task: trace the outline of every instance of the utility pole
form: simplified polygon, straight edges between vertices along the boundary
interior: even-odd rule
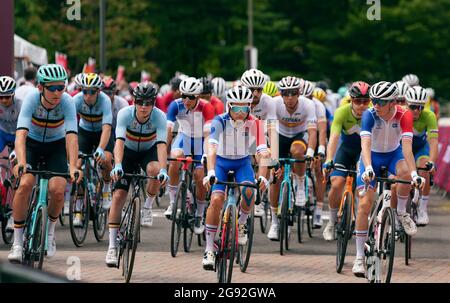
[[[100,39],[100,72],[105,72],[106,70],[105,46],[105,24],[106,4],[106,0],[99,0],[100,10]]]
[[[257,50],[254,46],[253,31],[253,0],[247,0],[247,4],[248,26],[248,44],[245,48],[244,50],[244,54],[246,69],[255,68],[257,68]]]
[[[248,45],[249,47],[253,47],[253,0],[248,0],[247,6],[248,22]]]
[[[2,45],[0,48],[0,75],[8,75],[14,77],[14,0],[1,0],[0,19],[0,41],[2,41]]]

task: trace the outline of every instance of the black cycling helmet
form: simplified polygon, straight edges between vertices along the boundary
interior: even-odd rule
[[[155,100],[157,95],[158,91],[156,87],[152,82],[147,81],[139,83],[132,92],[132,94],[135,98],[140,99],[150,99]]]
[[[211,81],[206,77],[202,77],[198,80],[203,84],[203,87],[202,94],[212,94],[213,89],[213,85]]]
[[[169,82],[169,86],[170,84],[171,88],[173,91],[178,90],[181,83],[182,79],[180,79],[180,78],[176,76],[177,77],[173,77]]]

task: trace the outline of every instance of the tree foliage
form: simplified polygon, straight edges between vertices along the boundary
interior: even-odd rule
[[[361,79],[370,82],[382,80],[397,81],[406,73],[418,74],[422,85],[434,87],[438,95],[449,97],[446,87],[450,87],[450,39],[450,0],[423,1],[419,0],[392,0],[381,1],[381,20],[368,20],[367,14],[370,4],[359,0],[332,0],[328,1],[306,0],[254,0],[254,44],[258,48],[259,68],[276,80],[288,74],[303,77],[314,81],[326,79],[334,89],[348,82]],[[239,78],[245,68],[244,48],[247,44],[247,1],[217,0],[155,0],[149,1],[107,0],[106,40],[108,73],[114,73],[119,64],[126,67],[128,77],[137,79],[141,70],[150,71],[156,82],[167,82],[176,71],[181,71],[189,75],[202,76],[207,74],[220,75],[230,81]],[[16,33],[28,40],[46,48],[50,54],[59,51],[68,54],[70,69],[78,73],[89,57],[99,58],[99,1],[82,1],[80,21],[68,21],[66,15],[68,6],[64,0],[15,0]]]

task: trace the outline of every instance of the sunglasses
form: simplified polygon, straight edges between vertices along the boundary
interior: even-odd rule
[[[281,91],[281,95],[284,96],[297,96],[299,93],[298,89],[295,89],[291,90],[285,90]]]
[[[263,88],[249,88],[252,93],[256,90],[258,92],[262,92]]]
[[[368,98],[356,98],[352,99],[352,102],[356,105],[368,105],[370,103],[370,99]]]
[[[250,111],[250,107],[248,106],[246,106],[230,105],[230,111],[234,112],[235,113],[241,112],[245,113],[248,113]]]
[[[409,109],[413,111],[415,110],[419,110],[420,111],[424,109],[424,106],[420,105],[408,105]]]
[[[181,99],[185,99],[188,98],[190,100],[195,100],[196,98],[196,96],[194,95],[184,95],[184,93],[181,97],[183,98]]]
[[[155,100],[153,99],[135,99],[135,104],[141,106],[153,106],[155,102]]]
[[[45,88],[51,92],[62,91],[65,89],[65,85],[50,85],[48,86],[44,86]]]
[[[83,94],[88,95],[94,95],[99,91],[96,89],[83,89]]]
[[[384,106],[389,103],[390,103],[390,100],[384,100],[380,99],[372,98],[372,101],[373,105],[377,105]]]
[[[0,95],[0,100],[5,99],[9,99],[14,95]]]

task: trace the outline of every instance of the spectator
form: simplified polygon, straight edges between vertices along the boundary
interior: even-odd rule
[[[35,67],[33,66],[29,66],[31,67],[26,68],[24,72],[25,83],[17,88],[15,92],[16,99],[17,98],[21,100],[24,100],[25,96],[31,91],[36,89],[35,84],[36,86],[36,75],[37,71]]]

